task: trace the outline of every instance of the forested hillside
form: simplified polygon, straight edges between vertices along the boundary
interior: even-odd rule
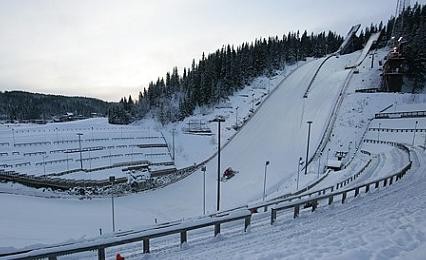
[[[54,115],[62,114],[68,112],[74,113],[78,115],[88,116],[92,113],[106,114],[110,105],[109,103],[94,98],[74,97],[70,97],[54,95],[50,95],[31,93],[19,91],[8,91],[4,92],[0,92],[0,115],[6,116],[10,120],[25,120],[46,118],[45,119],[51,118]]]
[[[314,34],[308,34],[306,30],[304,33],[288,33],[287,35],[258,39],[250,43],[244,43],[237,47],[229,45],[224,46],[213,53],[207,55],[203,53],[201,58],[197,63],[194,59],[190,68],[185,68],[180,75],[176,67],[163,78],[158,78],[155,82],[151,82],[139,95],[138,101],[134,102],[124,98],[110,112],[110,122],[123,116],[125,120],[117,120],[127,122],[128,118],[134,115],[140,118],[150,112],[163,123],[182,119],[191,114],[196,106],[213,105],[225,99],[230,95],[260,75],[272,75],[277,69],[283,69],[286,65],[308,57],[320,57],[337,50],[343,40],[342,37],[333,32]]]

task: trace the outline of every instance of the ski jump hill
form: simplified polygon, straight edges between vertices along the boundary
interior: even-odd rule
[[[262,199],[264,175],[266,170],[266,161],[271,162],[268,166],[266,190],[267,200],[287,191],[295,191],[294,181],[297,174],[296,167],[300,157],[304,157],[306,150],[307,121],[312,121],[310,154],[312,158],[321,145],[329,129],[333,127],[334,117],[342,99],[342,95],[352,74],[352,70],[346,70],[348,64],[356,64],[363,61],[372,45],[368,43],[362,53],[357,52],[336,57],[332,55],[306,63],[287,77],[234,138],[223,149],[221,155],[221,168],[217,169],[217,156],[206,162],[206,205],[208,212],[215,212],[216,198],[217,171],[222,172],[230,166],[240,173],[222,185],[220,209],[233,209]],[[19,246],[27,246],[37,242],[52,243],[80,237],[84,235],[95,236],[99,230],[95,227],[110,225],[109,211],[111,202],[106,199],[99,199],[84,201],[39,198],[0,194],[0,202],[7,209],[7,214],[1,214],[0,230],[14,235],[14,241],[26,241]],[[150,225],[154,219],[160,218],[164,222],[170,222],[171,226],[162,225],[170,234],[181,233],[181,243],[186,242],[186,228],[193,226],[205,227],[240,219],[245,219],[245,230],[250,224],[251,212],[239,211],[221,216],[219,212],[216,216],[219,222],[210,220],[190,221],[177,227],[171,224],[173,220],[194,217],[202,213],[203,176],[201,171],[197,171],[181,181],[157,190],[116,198],[117,212],[117,221],[121,229],[129,229],[143,225]],[[79,252],[84,249],[92,250],[91,244],[96,246],[100,260],[105,258],[105,245],[112,246],[121,244],[120,235],[129,242],[139,241],[140,236],[129,231],[106,237],[104,241],[95,240],[76,246],[74,242],[58,245],[74,249]],[[316,180],[316,167],[308,166],[308,175],[304,176],[304,185]],[[343,52],[360,26],[352,27],[339,51]],[[38,252],[49,252],[56,249],[54,245],[50,248],[37,248]],[[9,225],[19,215],[19,222],[26,225]],[[144,241],[144,252],[149,252],[149,241]],[[28,249],[25,254],[31,256],[32,249]],[[156,235],[153,227],[150,234]],[[329,191],[328,187],[319,193]],[[354,174],[348,181],[356,178]],[[221,229],[215,228],[215,234]],[[2,241],[9,240],[5,236]],[[290,205],[295,208],[297,204]]]

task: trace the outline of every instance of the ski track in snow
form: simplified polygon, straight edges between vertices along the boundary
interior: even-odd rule
[[[300,218],[294,220],[287,214],[278,213],[277,223],[272,226],[252,226],[250,232],[242,235],[242,231],[230,234],[221,235],[221,239],[206,238],[190,241],[184,249],[179,249],[177,237],[174,246],[150,254],[149,258],[158,259],[388,259],[392,258],[401,259],[423,259],[426,243],[426,191],[424,187],[426,183],[426,154],[416,147],[412,155],[413,161],[413,169],[399,182],[389,187],[377,191],[373,190],[368,194],[361,193],[361,197],[348,199],[348,203],[342,205],[337,201],[329,208],[320,208],[314,213],[302,213]],[[128,254],[128,259],[139,259],[146,256],[136,253]]]

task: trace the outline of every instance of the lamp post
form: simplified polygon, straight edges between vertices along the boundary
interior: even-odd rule
[[[112,216],[112,227],[114,233],[115,231],[115,220],[114,203],[114,188],[115,176],[111,176],[110,175],[109,180],[111,183],[111,194]]]
[[[173,159],[175,162],[175,136],[176,130],[174,127],[172,130],[172,137],[173,153]]]
[[[320,174],[320,170],[321,160],[322,152],[319,153],[318,168],[318,179]]]
[[[379,123],[378,132],[377,143],[379,143],[380,131],[381,127],[381,123]]]
[[[206,194],[205,192],[206,186],[205,177],[206,177],[205,173],[206,175],[206,167],[204,164],[201,169],[202,172],[203,170],[203,215],[207,214],[206,213],[206,197],[205,199]]]
[[[236,129],[238,129],[238,111],[239,107],[238,106],[234,109],[236,110],[235,125]]]
[[[45,159],[49,156],[45,156],[41,157],[43,158],[43,164],[44,176],[46,173],[46,168]]]
[[[298,190],[299,181],[300,167],[302,165],[303,165],[302,157],[299,157],[297,172],[297,181],[296,190]]]
[[[254,111],[254,98],[255,94],[253,92],[252,95],[252,109],[251,107],[252,111],[253,113]]]
[[[267,166],[271,163],[268,161],[266,161],[265,164],[264,178],[263,193],[263,201],[265,200],[266,192],[266,182],[267,170]]]
[[[307,144],[306,158],[305,163],[305,175],[307,174],[308,166],[309,149],[310,138],[311,124],[314,122],[312,121],[307,121],[308,127]]]
[[[15,141],[15,135],[14,128],[12,128],[13,140],[14,147],[16,142]]]
[[[413,137],[412,142],[412,146],[414,146],[414,143],[417,129],[418,121],[415,121],[415,125]]]
[[[329,156],[330,148],[328,148],[326,158],[326,163],[325,161],[326,167],[328,167],[328,162]]]
[[[216,210],[219,211],[220,207],[220,161],[221,143],[220,138],[221,122],[225,122],[225,120],[223,116],[218,116],[213,120],[211,121],[219,123],[218,124],[218,152],[217,171],[217,205]]]
[[[80,160],[80,164],[81,168],[79,169],[83,170],[82,155],[81,139],[81,136],[84,134],[80,133],[77,133],[78,138],[79,142],[79,146]]]

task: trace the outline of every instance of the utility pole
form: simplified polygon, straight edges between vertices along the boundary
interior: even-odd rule
[[[377,143],[379,143],[380,139],[379,140],[380,135],[381,125],[381,123],[379,123],[378,132]]]
[[[80,164],[81,168],[79,169],[83,170],[82,155],[81,139],[81,136],[84,134],[80,133],[77,133],[79,140],[79,146],[80,160]]]
[[[111,183],[111,195],[112,211],[112,227],[114,233],[115,231],[115,220],[114,203],[114,188],[115,176],[110,176],[109,179]]]
[[[412,142],[412,146],[414,146],[415,138],[417,129],[418,121],[415,121],[415,125],[413,137]]]
[[[236,110],[235,125],[236,129],[238,129],[238,111],[239,107],[238,106],[234,109]]]
[[[300,167],[303,163],[302,161],[302,157],[299,157],[297,172],[297,183],[296,190],[298,190],[299,181]]]
[[[311,129],[311,123],[312,125],[313,121],[307,121],[308,127],[307,145],[306,157],[305,164],[305,176],[307,173],[308,168],[309,152],[310,135]]]
[[[217,205],[216,210],[219,211],[220,207],[220,167],[220,163],[221,141],[221,122],[225,122],[225,119],[222,117],[224,116],[218,116],[212,121],[218,123],[218,152],[217,171]]]
[[[321,159],[322,154],[320,151],[319,155],[318,166],[318,180],[319,178],[320,173]]]
[[[263,201],[265,200],[266,194],[266,184],[267,170],[267,166],[271,163],[268,161],[266,161],[265,164],[264,178],[263,193]]]
[[[172,130],[172,137],[173,153],[173,159],[175,162],[175,138],[176,130],[174,127]]]
[[[206,192],[205,194],[206,186],[205,178],[206,176],[206,167],[204,164],[201,169],[203,172],[203,215],[207,214],[206,213]]]

